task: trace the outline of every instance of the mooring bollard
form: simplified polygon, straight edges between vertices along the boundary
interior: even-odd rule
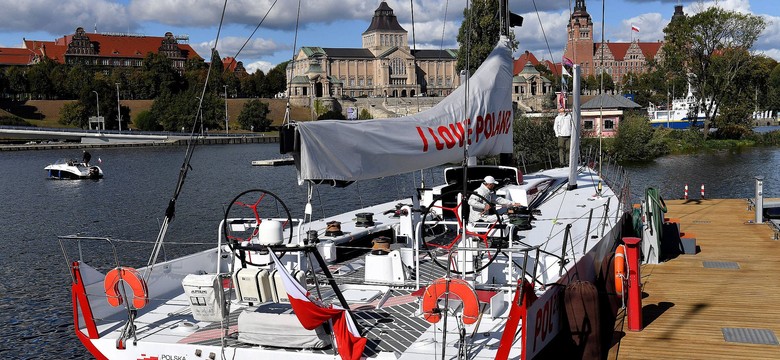
[[[684,191],[684,200],[688,200],[688,184],[685,184]]]
[[[626,253],[628,264],[628,290],[627,294],[628,298],[627,310],[628,322],[628,329],[631,331],[641,331],[643,327],[642,310],[642,300],[639,252],[639,248],[640,238],[632,237],[626,237],[622,239],[626,245]]]
[[[705,187],[703,183],[701,186],[701,199],[704,199],[705,197]]]

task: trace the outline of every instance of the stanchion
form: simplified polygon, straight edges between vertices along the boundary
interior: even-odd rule
[[[642,239],[634,237],[626,237],[622,239],[626,245],[626,254],[628,262],[628,290],[627,294],[628,298],[627,310],[628,322],[628,329],[631,331],[641,331],[643,327],[642,312],[642,297],[640,278],[639,244]]]
[[[703,183],[701,186],[701,199],[704,199],[705,197],[705,187]]]
[[[685,184],[684,191],[684,200],[688,200],[688,184]]]

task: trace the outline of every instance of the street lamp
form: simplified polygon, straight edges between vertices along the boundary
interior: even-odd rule
[[[119,129],[120,133],[122,131],[121,120],[121,115],[120,100],[119,83],[115,83],[117,91],[117,103],[118,119]]]
[[[226,134],[229,134],[228,125],[228,108],[227,99],[228,101],[227,92],[227,85],[223,85],[224,89],[225,103],[225,128]]]

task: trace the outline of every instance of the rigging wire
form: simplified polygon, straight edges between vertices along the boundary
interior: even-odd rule
[[[168,204],[163,221],[151,254],[147,263],[147,270],[144,275],[144,280],[148,280],[153,272],[156,261],[162,248],[169,224],[174,219],[176,202],[182,190],[188,171],[192,168],[190,164],[196,143],[195,138],[195,131],[197,126],[198,114],[201,114],[204,99],[214,64],[214,57],[224,22],[227,4],[227,0],[224,0],[222,11],[213,48],[211,50],[211,60],[206,75],[206,77],[194,118],[193,124],[188,142],[184,160],[182,164],[174,193]]]
[[[274,7],[278,0],[274,0],[274,1],[260,21],[252,32],[247,38],[246,40],[236,53],[231,60],[230,64],[225,68],[225,70],[229,69],[236,60],[240,54],[264,22],[266,18]]]
[[[297,42],[299,25],[301,9],[301,0],[299,0],[297,8],[296,23],[294,38],[293,48],[292,49],[291,64],[294,63],[296,56]],[[290,105],[291,107],[290,98],[291,88],[292,76],[288,76],[289,79],[287,85],[287,100],[285,113],[283,121],[281,126],[289,125],[291,121],[290,118]],[[289,74],[292,75],[292,72]]]
[[[549,43],[547,38],[541,18],[536,4],[535,0],[533,0],[533,5],[539,22],[544,39],[550,56],[553,63],[553,69],[550,70],[552,70],[554,75],[559,76],[561,75],[557,73],[557,68],[554,64],[554,60]]]

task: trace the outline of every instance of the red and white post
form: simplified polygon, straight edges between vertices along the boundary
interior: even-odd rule
[[[688,198],[688,184],[685,184],[684,191],[684,200],[688,200],[689,196]]]
[[[639,246],[641,239],[634,237],[626,237],[622,239],[626,245],[626,253],[628,264],[628,290],[627,294],[628,300],[627,306],[628,328],[631,331],[640,331],[643,329],[642,308],[642,300],[640,267],[639,254],[640,251]]]
[[[705,187],[703,183],[701,186],[701,199],[704,199],[705,197]]]

